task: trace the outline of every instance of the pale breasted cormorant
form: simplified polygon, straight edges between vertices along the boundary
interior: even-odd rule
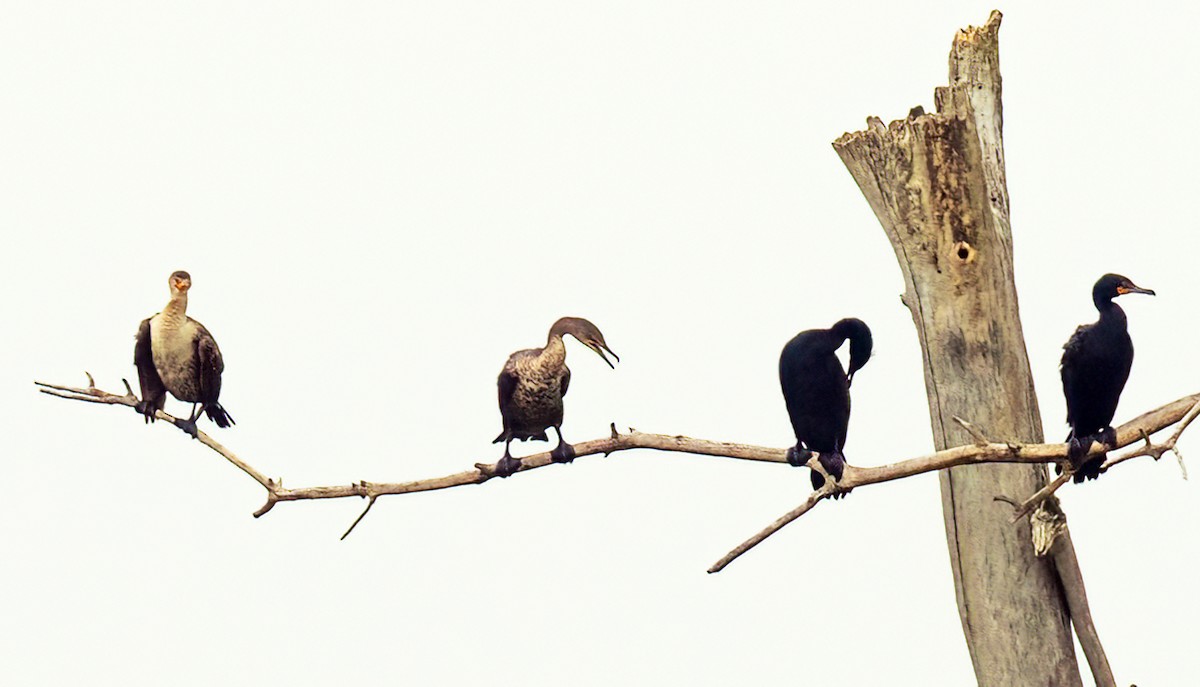
[[[872,335],[866,324],[855,317],[839,320],[830,328],[803,331],[790,340],[781,353],[779,364],[780,383],[797,441],[796,445],[788,450],[788,461],[795,466],[805,466],[813,451],[818,452],[821,465],[835,480],[841,480],[845,459],[842,452],[846,440],[850,410],[849,390],[854,374],[868,362],[872,348]],[[845,372],[835,352],[848,338],[850,342],[849,374]],[[813,470],[811,480],[814,489],[822,488],[825,478]]]
[[[186,315],[187,293],[191,285],[190,275],[185,271],[176,271],[169,278],[170,300],[161,312],[141,322],[135,343],[134,362],[138,369],[142,398],[135,408],[151,423],[155,418],[155,411],[164,408],[167,390],[181,401],[194,403],[188,420],[177,419],[175,424],[193,437],[197,437],[196,421],[203,412],[219,427],[226,428],[235,423],[218,401],[224,364],[217,343],[203,325]]]
[[[615,367],[605,355],[605,350],[619,362],[619,357],[608,348],[603,335],[595,325],[583,318],[565,317],[556,321],[550,330],[546,347],[517,351],[508,358],[497,380],[499,404],[504,429],[493,443],[505,441],[505,454],[496,466],[496,474],[504,478],[519,469],[521,460],[512,457],[509,449],[512,439],[548,441],[546,429],[554,427],[560,443],[551,453],[554,462],[571,462],[575,456],[574,448],[563,440],[561,429],[563,418],[563,402],[570,380],[570,372],[565,363],[566,351],[563,336],[569,334],[594,351],[611,367]]]
[[[1093,439],[1111,448],[1116,448],[1116,434],[1111,424],[1121,393],[1129,375],[1134,353],[1125,313],[1112,299],[1117,296],[1132,293],[1155,295],[1155,291],[1138,287],[1126,277],[1115,274],[1106,274],[1095,283],[1092,296],[1100,317],[1096,323],[1079,326],[1065,345],[1061,363],[1061,373],[1067,408],[1067,422],[1072,429],[1068,437],[1068,457],[1075,470],[1073,479],[1077,483],[1098,477],[1106,456],[1102,454],[1081,463],[1090,450]]]

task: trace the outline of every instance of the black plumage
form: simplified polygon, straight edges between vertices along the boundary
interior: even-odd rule
[[[1094,439],[1112,449],[1116,446],[1115,431],[1111,425],[1120,397],[1129,375],[1134,355],[1133,345],[1127,329],[1127,319],[1123,309],[1111,300],[1117,296],[1130,293],[1154,295],[1154,291],[1136,286],[1126,277],[1114,274],[1105,274],[1093,286],[1093,301],[1099,313],[1098,322],[1080,326],[1065,344],[1061,364],[1061,373],[1067,408],[1067,422],[1070,426],[1068,457],[1075,471],[1073,479],[1076,483],[1098,477],[1106,456],[1102,454],[1085,460]]]
[[[594,351],[612,367],[616,367],[605,355],[605,350],[619,362],[619,358],[608,348],[603,335],[595,325],[583,318],[565,317],[555,322],[549,332],[546,347],[517,351],[509,357],[497,380],[499,406],[502,418],[503,430],[492,443],[505,442],[505,454],[496,467],[496,474],[504,478],[520,468],[520,460],[510,456],[511,440],[549,440],[545,430],[554,427],[560,441],[551,454],[555,462],[571,462],[575,457],[574,449],[563,440],[561,429],[564,411],[563,400],[570,384],[570,372],[565,363],[566,352],[563,336],[569,334]]]
[[[797,442],[788,452],[788,459],[794,466],[806,465],[812,451],[818,452],[821,466],[836,480],[842,477],[845,460],[843,452],[847,436],[851,405],[849,391],[854,374],[868,362],[872,349],[872,335],[866,324],[855,317],[838,321],[830,328],[803,331],[790,340],[781,353],[779,364],[780,383]],[[847,338],[850,342],[849,374],[845,371],[835,353]],[[824,483],[824,478],[814,470],[811,475],[812,488],[819,489]]]
[[[187,420],[177,419],[175,424],[195,438],[198,432],[195,422],[204,413],[219,427],[226,428],[235,423],[219,401],[224,364],[220,350],[211,334],[203,325],[186,315],[187,293],[191,285],[190,275],[184,271],[175,271],[169,279],[171,298],[163,311],[141,322],[135,343],[134,362],[138,369],[142,398],[135,408],[150,422],[155,420],[155,411],[164,409],[167,391],[181,401],[193,403],[191,415]]]

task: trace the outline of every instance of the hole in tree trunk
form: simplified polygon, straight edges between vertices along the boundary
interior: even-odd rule
[[[970,263],[974,260],[976,251],[974,249],[970,244],[964,241],[960,241],[954,246],[957,257],[964,263]]]

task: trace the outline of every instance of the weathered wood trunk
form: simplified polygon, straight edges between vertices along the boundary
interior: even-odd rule
[[[936,89],[936,115],[916,109],[904,120],[885,126],[876,118],[868,119],[868,130],[844,135],[833,144],[888,234],[907,284],[902,300],[911,312],[921,344],[934,443],[938,450],[971,442],[973,437],[951,420],[955,415],[967,419],[994,441],[1042,442],[1043,433],[1022,331],[1013,274],[1013,259],[1002,140],[1001,84],[997,36],[1001,15],[995,11],[985,26],[958,32],[950,56],[950,85]],[[961,467],[940,473],[946,531],[960,616],[979,685],[1081,685],[1070,628],[1071,615],[1053,559],[1034,556],[1029,520],[1011,524],[1012,507],[993,500],[998,494],[1021,500],[1047,483],[1043,466],[997,464]],[[1068,537],[1061,538],[1054,553],[1075,560]],[[1083,597],[1081,582],[1070,606]]]

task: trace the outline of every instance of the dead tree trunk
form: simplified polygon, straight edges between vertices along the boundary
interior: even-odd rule
[[[936,115],[915,108],[906,119],[885,127],[877,117],[868,119],[868,130],[844,135],[833,144],[867,199],[893,245],[907,287],[902,299],[912,314],[922,348],[926,386],[935,446],[940,449],[971,442],[973,437],[951,420],[956,415],[972,422],[994,441],[1041,442],[1043,433],[1024,342],[1013,275],[1013,259],[1002,140],[1002,109],[997,37],[1001,14],[994,12],[985,26],[959,31],[950,53],[949,86],[936,89]],[[1069,628],[1073,614],[1099,686],[1113,683],[1091,623],[1069,536],[1060,537],[1052,550],[1054,558],[1038,558],[1033,550],[1029,520],[1010,524],[1011,508],[994,500],[999,495],[1021,500],[1046,484],[1047,476],[1044,466],[994,464],[953,468],[940,473],[944,516],[959,612],[979,685],[1082,685]]]

